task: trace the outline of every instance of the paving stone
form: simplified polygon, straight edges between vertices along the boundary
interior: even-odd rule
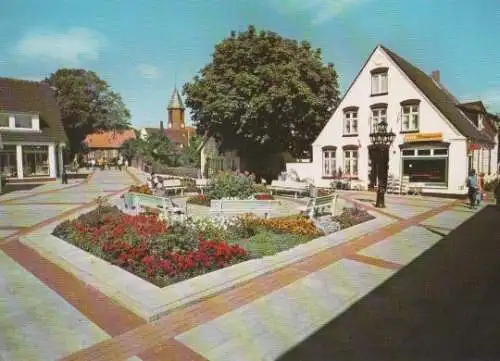
[[[476,214],[477,210],[472,210],[468,208],[463,206],[458,206],[460,207],[455,207],[451,210],[443,212],[422,222],[421,224],[431,226],[443,228],[448,229],[454,229],[471,217]]]
[[[353,302],[392,275],[394,271],[382,269],[348,260],[342,260],[309,275],[283,288],[207,323],[198,326],[176,337],[176,339],[211,360],[234,360],[235,355],[245,355],[243,360],[271,360],[309,335],[343,311]]]
[[[0,353],[5,360],[15,360],[52,361],[109,338],[107,334],[88,320],[77,310],[60,296],[47,287],[31,274],[25,270],[6,255],[0,250],[0,330],[2,330],[0,338]]]
[[[404,265],[408,264],[425,251],[434,245],[443,237],[422,227],[412,226],[403,231],[362,250],[359,254],[371,257],[379,258],[388,261]]]

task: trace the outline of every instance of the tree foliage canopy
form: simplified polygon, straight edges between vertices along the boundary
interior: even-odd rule
[[[254,26],[250,26],[248,30],[237,34],[233,31],[230,36],[215,46],[215,51],[209,64],[205,66],[193,80],[184,85],[187,107],[191,109],[193,120],[200,134],[207,133],[219,140],[222,149],[235,149],[246,154],[263,154],[289,152],[297,158],[309,154],[310,146],[324,126],[338,102],[339,98],[337,75],[333,65],[323,63],[320,49],[313,49],[307,41],[300,42],[282,37],[274,32],[266,31],[257,32]]]
[[[130,113],[124,104],[120,95],[112,90],[109,85],[94,72],[81,69],[74,69],[62,68],[53,73],[43,81],[54,87],[62,117],[63,124],[69,139],[71,149],[74,153],[81,149],[81,143],[87,135],[99,130],[126,129],[130,127]]]

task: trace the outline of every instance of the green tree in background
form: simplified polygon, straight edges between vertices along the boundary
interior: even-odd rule
[[[75,69],[61,68],[44,80],[55,89],[64,127],[68,137],[72,154],[79,152],[86,136],[99,130],[126,129],[130,128],[130,113],[124,104],[120,95],[112,90],[110,86],[94,72],[82,69]]]
[[[198,136],[194,136],[190,139],[189,144],[186,150],[186,164],[195,167],[200,167],[201,165],[200,154],[199,148],[202,143],[205,139],[201,136],[197,135]]]
[[[123,143],[120,153],[129,159],[136,157],[142,157],[148,164],[158,163],[169,166],[179,166],[181,162],[180,153],[172,143],[168,137],[161,133],[153,133],[145,140],[139,138],[135,139],[130,139]]]
[[[267,155],[288,152],[295,158],[310,156],[310,146],[324,126],[339,102],[338,80],[333,64],[324,64],[320,49],[313,49],[307,41],[298,42],[269,31],[257,31],[254,26],[249,26],[248,30],[237,34],[233,31],[230,36],[217,44],[211,62],[207,65],[189,82],[183,87],[187,107],[191,109],[192,119],[200,134],[207,132],[209,136],[213,136],[221,143],[221,150],[236,149],[246,160],[250,169],[257,171],[270,168],[265,163],[272,159]]]

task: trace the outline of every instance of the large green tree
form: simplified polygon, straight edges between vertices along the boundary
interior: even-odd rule
[[[320,49],[313,49],[309,42],[288,39],[269,31],[257,31],[254,26],[249,26],[247,31],[237,33],[233,31],[230,36],[217,44],[211,62],[207,65],[189,82],[183,87],[187,107],[191,109],[192,119],[200,134],[206,133],[219,140],[222,149],[237,149],[255,170],[266,168],[265,162],[269,160],[265,155],[288,152],[295,157],[302,157],[310,155],[310,147],[339,102],[338,80],[334,66],[323,62]]]
[[[153,133],[145,140],[141,139],[140,137],[126,141],[122,146],[121,152],[126,158],[141,157],[148,163],[152,164],[155,163],[163,164],[169,166],[176,166],[180,165],[180,153],[167,136],[161,133]]]
[[[62,68],[53,73],[43,81],[52,86],[55,90],[62,117],[63,124],[69,139],[71,153],[77,153],[82,149],[81,144],[87,135],[99,130],[126,129],[130,127],[130,113],[119,94],[113,91],[107,82],[99,77],[95,72],[82,69],[74,69]]]

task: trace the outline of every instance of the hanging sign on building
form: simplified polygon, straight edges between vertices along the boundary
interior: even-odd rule
[[[441,141],[443,140],[443,136],[441,132],[435,132],[433,133],[423,133],[409,134],[404,137],[404,141],[408,143],[417,142]]]

